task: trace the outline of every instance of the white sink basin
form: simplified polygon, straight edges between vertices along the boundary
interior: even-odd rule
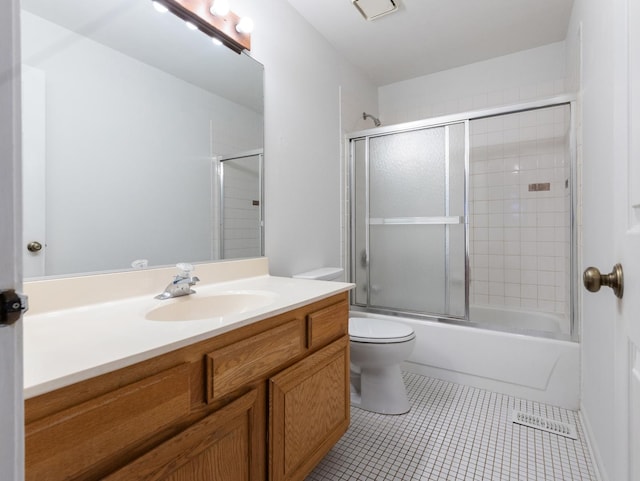
[[[148,320],[161,321],[189,321],[209,319],[235,314],[245,313],[272,304],[277,297],[275,293],[264,291],[227,291],[214,294],[201,296],[194,294],[164,301],[166,303],[152,310],[144,317]]]

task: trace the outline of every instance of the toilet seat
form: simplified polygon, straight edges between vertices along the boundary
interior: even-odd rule
[[[352,342],[379,344],[401,343],[409,341],[415,338],[415,333],[411,327],[401,323],[373,318],[351,317],[349,320],[349,335]]]

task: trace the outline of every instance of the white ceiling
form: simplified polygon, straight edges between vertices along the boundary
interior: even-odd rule
[[[395,0],[399,5],[398,11],[372,21],[366,21],[352,4],[351,0],[288,0],[290,4],[351,62],[362,70],[378,86],[412,78],[564,40],[574,0]]]

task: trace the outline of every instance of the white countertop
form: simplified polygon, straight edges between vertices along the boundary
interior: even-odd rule
[[[351,289],[353,284],[339,282],[317,281],[261,275],[238,280],[196,285],[196,293],[182,298],[159,300],[147,295],[39,313],[24,318],[24,397],[29,398],[172,351],[179,348],[279,314],[304,305]],[[240,290],[255,291],[267,291],[274,294],[271,304],[246,312],[202,320],[158,321],[145,319],[146,314],[156,307],[223,292]]]

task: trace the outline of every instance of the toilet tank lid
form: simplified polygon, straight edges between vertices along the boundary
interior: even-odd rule
[[[320,268],[298,274],[293,275],[294,278],[308,279],[321,280],[328,280],[335,279],[343,275],[344,269],[336,267],[327,267],[323,268]]]

